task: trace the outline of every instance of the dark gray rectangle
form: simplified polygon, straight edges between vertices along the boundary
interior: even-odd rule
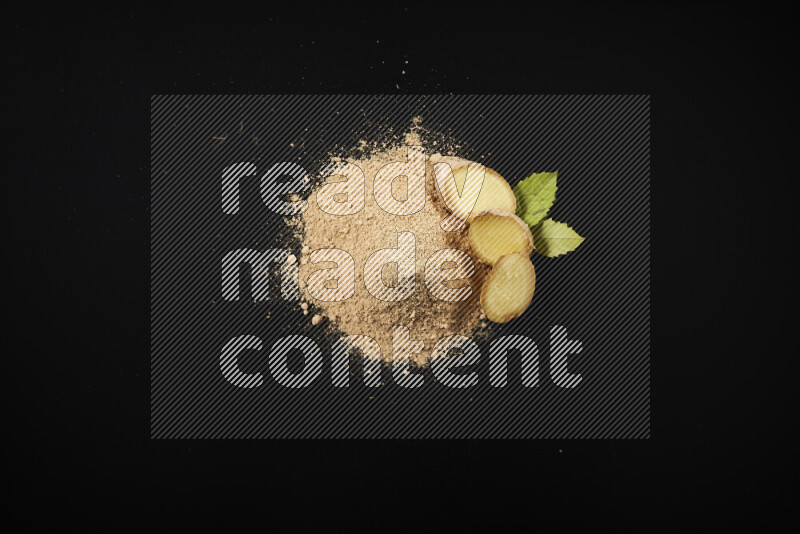
[[[156,96],[151,102],[151,437],[164,438],[650,438],[650,100],[648,96],[463,96],[459,95],[345,96],[282,95],[278,96]],[[438,384],[425,369],[426,387],[405,390],[388,379],[386,385],[371,389],[353,379],[347,388],[331,387],[330,348],[335,339],[316,336],[298,316],[295,304],[277,298],[256,303],[248,301],[228,302],[221,298],[221,260],[227,252],[239,248],[297,247],[283,217],[270,211],[259,201],[257,179],[241,183],[241,212],[234,217],[223,212],[220,200],[223,169],[237,162],[252,162],[261,174],[275,162],[292,161],[314,174],[337,147],[353,146],[358,140],[387,139],[410,126],[415,117],[422,117],[426,127],[460,140],[462,157],[486,156],[482,163],[501,172],[512,184],[536,171],[559,170],[559,196],[551,214],[578,229],[587,240],[574,252],[560,258],[535,257],[537,288],[533,307],[516,321],[493,328],[489,340],[477,340],[483,356],[476,368],[481,380],[472,388],[454,389]],[[306,335],[319,345],[325,361],[320,376],[305,388],[289,389],[269,378],[269,349],[277,340],[290,335]],[[522,386],[519,353],[509,353],[507,387],[493,387],[489,382],[488,344],[503,335],[525,335],[539,347],[539,387]],[[259,337],[265,349],[239,363],[266,376],[262,387],[246,389],[231,385],[220,371],[220,353],[229,339],[246,334]],[[557,324],[582,343],[582,351],[570,358],[570,371],[583,377],[577,388],[561,388],[549,379],[550,331]]]

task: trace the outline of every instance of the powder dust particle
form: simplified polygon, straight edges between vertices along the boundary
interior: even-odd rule
[[[480,290],[489,268],[476,260],[469,247],[466,227],[458,232],[444,232],[439,225],[448,213],[434,184],[433,164],[440,161],[456,160],[425,150],[430,156],[426,171],[426,204],[421,211],[410,216],[400,217],[386,213],[374,202],[372,181],[379,169],[392,162],[406,161],[409,146],[424,146],[420,137],[420,121],[416,118],[410,132],[390,145],[368,147],[365,141],[359,143],[363,156],[351,161],[365,172],[367,197],[365,209],[356,214],[343,216],[331,215],[320,210],[312,187],[308,206],[295,230],[302,244],[299,266],[300,270],[302,309],[307,310],[309,304],[313,304],[317,313],[311,318],[311,325],[319,325],[326,316],[340,335],[368,335],[380,343],[382,360],[392,361],[392,326],[409,327],[411,337],[424,343],[423,351],[411,357],[415,364],[422,365],[428,362],[435,344],[442,337],[456,334],[469,337],[478,329],[485,326],[479,303]],[[377,250],[397,246],[397,232],[412,231],[416,238],[416,288],[411,297],[401,302],[386,302],[375,298],[366,289],[363,278],[363,267],[370,254]],[[319,269],[308,260],[311,251],[322,248],[338,248],[350,253],[356,264],[356,288],[354,297],[340,302],[317,301],[308,293],[304,282],[312,272]],[[434,298],[427,289],[424,278],[425,261],[434,251],[453,247],[468,253],[473,259],[475,273],[468,281],[472,288],[470,298],[460,302],[447,302]],[[385,268],[384,281],[391,286],[393,274],[396,281],[396,269]],[[341,161],[340,156],[333,156],[330,161]],[[401,177],[394,182],[403,182]]]

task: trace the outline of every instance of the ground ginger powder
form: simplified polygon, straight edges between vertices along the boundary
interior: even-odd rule
[[[443,337],[455,334],[470,337],[478,329],[485,326],[485,319],[480,309],[479,296],[488,267],[476,260],[470,249],[467,237],[467,225],[457,232],[445,232],[439,224],[449,214],[436,188],[433,173],[433,164],[448,159],[424,147],[418,134],[411,132],[395,145],[367,149],[361,159],[347,161],[359,166],[365,173],[366,208],[357,214],[339,216],[326,213],[318,208],[313,187],[308,200],[308,206],[297,229],[302,245],[299,261],[301,298],[300,308],[315,328],[333,327],[342,335],[367,335],[380,343],[382,360],[392,361],[392,326],[409,327],[411,338],[425,343],[422,352],[411,357],[414,363],[424,365],[431,358],[434,345]],[[408,216],[388,214],[377,205],[372,194],[374,177],[379,170],[389,163],[407,160],[410,146],[423,146],[429,156],[426,166],[426,201],[423,210]],[[414,293],[407,299],[397,302],[385,302],[372,296],[364,285],[363,268],[369,256],[377,250],[396,247],[398,232],[413,232],[416,239],[416,281]],[[308,261],[310,252],[322,248],[337,248],[348,252],[354,258],[356,269],[355,294],[349,299],[338,302],[317,301],[308,293],[305,283],[311,273],[321,267]],[[461,250],[473,257],[474,273],[468,280],[473,292],[465,301],[453,302],[440,300],[431,295],[425,283],[425,264],[430,255],[439,250],[450,248]],[[390,286],[396,283],[397,271],[391,265],[383,270],[383,280]],[[393,184],[393,195],[403,201],[404,178],[397,178]]]

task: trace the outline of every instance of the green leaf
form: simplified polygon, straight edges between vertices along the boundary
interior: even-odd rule
[[[535,173],[518,183],[513,189],[517,203],[516,214],[530,226],[534,226],[546,217],[555,200],[555,195],[557,188],[556,183],[558,172],[550,172]]]
[[[551,258],[559,256],[575,250],[585,239],[580,236],[571,228],[567,224],[553,221],[552,219],[546,219],[532,229],[534,240],[535,251],[540,254]]]

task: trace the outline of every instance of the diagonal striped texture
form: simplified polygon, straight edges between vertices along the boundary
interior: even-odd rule
[[[440,223],[442,229],[449,232],[459,230],[465,225],[475,206],[485,180],[485,167],[476,163],[468,164],[463,183],[460,191],[456,182],[453,169],[455,165],[448,162],[442,162],[434,164],[434,177],[436,188],[444,203],[452,213]]]
[[[319,187],[315,192],[317,205],[321,211],[334,215],[343,216],[358,213],[364,209],[366,202],[365,178],[364,171],[355,164],[344,162],[333,162],[320,169],[321,178],[336,178],[336,181],[327,180],[324,186]],[[338,197],[344,197],[340,201]]]
[[[162,438],[646,438],[650,437],[650,139],[649,97],[596,95],[560,96],[362,96],[181,96],[155,96],[151,103],[151,437]],[[424,147],[453,138],[461,147],[457,156],[479,162],[503,175],[513,185],[533,172],[559,170],[557,199],[549,215],[574,227],[586,239],[575,252],[551,260],[533,253],[537,282],[532,305],[522,317],[467,342],[457,338],[441,341],[442,363],[425,368],[375,366],[357,356],[375,349],[368,336],[343,342],[327,321],[314,326],[298,305],[293,256],[301,250],[287,224],[303,205],[309,182],[335,155],[357,155],[359,141],[384,142],[407,130],[415,116],[422,117]],[[413,333],[401,325],[365,325],[365,336],[374,328],[394,329],[396,355],[420,350]],[[349,358],[350,370],[342,370],[341,358]],[[300,199],[287,198],[288,191],[301,192]]]
[[[426,154],[418,147],[409,147],[407,160],[389,163],[378,171],[373,181],[373,193],[376,204],[385,212],[398,216],[411,215],[423,209],[426,201],[426,190],[425,186],[426,172]],[[406,190],[409,194],[408,198],[402,201],[395,199],[392,190],[392,183],[395,177],[406,177],[407,183]]]
[[[440,300],[451,302],[458,302],[468,299],[472,292],[472,287],[469,283],[469,279],[475,274],[475,263],[466,251],[455,249],[444,249],[433,252],[426,261],[425,268],[425,283],[430,294]]]
[[[355,261],[348,252],[340,249],[320,249],[310,252],[310,263],[320,266],[320,269],[313,271],[307,280],[307,290],[310,296],[319,301],[344,301],[352,297],[355,292]],[[327,287],[334,283],[336,287]]]

